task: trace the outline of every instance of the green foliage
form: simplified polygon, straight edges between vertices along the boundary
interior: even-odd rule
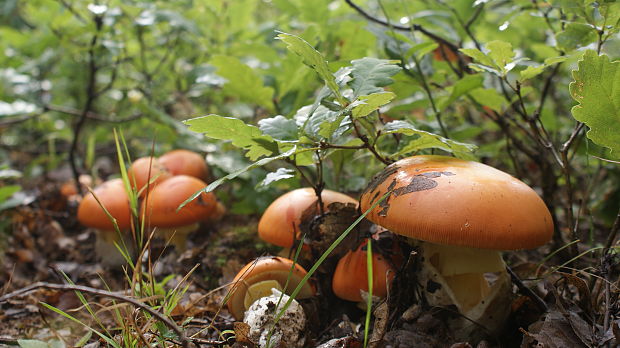
[[[578,69],[573,71],[574,80],[570,85],[571,96],[580,104],[571,109],[573,115],[577,120],[586,124],[590,129],[587,133],[588,137],[598,144],[609,148],[615,152],[620,151],[620,61],[612,61],[605,55],[600,56],[594,51],[588,50],[579,62]]]

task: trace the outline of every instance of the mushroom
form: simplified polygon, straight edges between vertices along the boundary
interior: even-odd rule
[[[121,236],[115,229],[114,223],[110,216],[114,219],[121,235],[131,227],[131,212],[128,195],[125,189],[124,182],[120,179],[114,179],[105,182],[95,188],[92,192],[85,195],[78,207],[78,221],[85,226],[97,229],[97,238],[95,246],[96,255],[101,258],[104,264],[112,266],[123,264],[125,261],[113,243],[122,244]],[[106,214],[106,210],[110,215]]]
[[[362,292],[368,293],[367,247],[369,239],[365,239],[357,249],[348,251],[339,261],[334,272],[332,280],[332,289],[335,295],[344,300],[356,302],[363,302]],[[395,271],[390,263],[379,252],[375,251],[372,256],[372,268],[373,282],[372,295],[381,298],[385,297],[388,292],[388,285],[394,279]]]
[[[131,186],[142,197],[145,195],[147,186],[151,190],[160,183],[172,177],[172,174],[162,165],[158,161],[156,157],[141,157],[133,162],[127,172]]]
[[[511,286],[500,251],[533,248],[548,242],[553,232],[553,223],[549,210],[536,192],[524,183],[508,174],[484,164],[443,156],[415,156],[395,162],[374,177],[362,195],[360,201],[362,211],[369,209],[380,197],[390,192],[384,200],[367,215],[368,219],[395,233],[420,240],[423,263],[420,282],[428,294],[427,298],[432,305],[455,305],[464,316],[486,327],[492,332],[499,330],[507,316]],[[495,280],[492,284],[488,281],[492,273]],[[466,336],[473,333],[463,329]]]
[[[263,347],[267,345],[267,337],[271,334],[272,338],[269,342],[279,341],[287,347],[301,347],[304,343],[303,331],[306,319],[303,309],[295,299],[290,304],[276,324],[275,318],[288,300],[291,293],[301,282],[303,278],[307,273],[305,269],[291,260],[281,257],[273,257],[269,256],[259,258],[249,263],[240,270],[230,285],[227,302],[228,309],[235,319],[242,320],[250,326],[249,337]],[[314,296],[316,291],[313,285],[305,282],[296,298],[302,299]]]
[[[292,248],[294,240],[300,237],[299,226],[303,212],[317,202],[317,197],[313,188],[301,188],[289,192],[279,197],[266,209],[261,218],[258,225],[258,233],[260,238],[272,244],[286,248]],[[330,190],[324,189],[321,194],[323,206],[328,209],[330,204],[336,202],[358,204],[356,200],[344,194]]]
[[[142,215],[149,226],[158,228],[158,233],[164,235],[165,239],[170,241],[180,251],[185,250],[186,239],[188,234],[198,229],[200,221],[204,221],[215,218],[222,211],[213,192],[203,192],[193,200],[177,211],[178,207],[191,196],[208,185],[201,180],[187,175],[177,175],[163,182],[156,186],[142,203],[141,208]]]
[[[166,153],[159,158],[159,163],[173,175],[186,175],[195,177],[207,182],[209,175],[209,169],[205,160],[204,157],[197,153],[188,150],[178,149]]]

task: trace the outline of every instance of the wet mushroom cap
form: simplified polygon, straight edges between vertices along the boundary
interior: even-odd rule
[[[95,196],[91,193],[87,193],[80,203],[78,210],[78,219],[80,223],[86,226],[102,230],[114,230],[114,225],[112,221],[105,212],[106,209],[110,215],[115,218],[119,229],[125,229],[130,227],[131,219],[131,211],[129,203],[129,198],[121,179],[112,179],[94,188],[93,192]],[[105,207],[105,211],[102,207]]]
[[[130,183],[134,189],[141,193],[142,197],[146,192],[144,189],[148,186],[150,190],[160,183],[172,177],[172,174],[167,171],[165,167],[161,165],[155,157],[142,157],[135,160],[127,171]],[[148,182],[152,180],[152,182]]]
[[[313,188],[301,188],[289,192],[276,199],[264,212],[259,222],[258,229],[258,233],[260,238],[272,244],[287,248],[293,245],[295,231],[299,235],[299,226],[303,212],[318,200]],[[345,194],[325,189],[323,189],[321,196],[324,207],[326,207],[333,202],[359,204],[356,200]]]
[[[249,287],[257,283],[270,280],[276,280],[283,288],[289,278],[288,286],[283,292],[290,295],[293,290],[297,287],[307,272],[303,267],[298,264],[292,265],[295,263],[289,259],[281,257],[268,256],[266,257],[261,257],[249,263],[241,269],[231,283],[227,305],[230,313],[238,320],[242,319],[245,311],[244,300]],[[304,284],[296,298],[299,299],[309,298],[315,295],[316,290],[310,282]]]
[[[211,192],[207,193],[203,192],[196,198],[187,204],[177,212],[177,208],[185,201],[197,192],[208,185],[201,180],[190,176],[182,175],[177,175],[163,182],[154,188],[148,196],[148,200],[142,201],[142,211],[150,226],[165,227],[176,227],[188,225],[208,219],[217,209],[217,203],[215,195]]]
[[[197,153],[188,150],[181,149],[175,150],[166,153],[159,158],[159,163],[169,171],[173,175],[186,175],[198,178],[205,181],[208,179],[209,173],[209,169],[203,156]]]
[[[443,156],[414,156],[393,163],[373,178],[361,197],[361,210],[366,211],[385,194],[391,190],[391,194],[368,214],[367,218],[395,233],[433,243],[485,249],[510,250],[533,248],[548,242],[553,234],[553,223],[549,210],[535,191],[526,184],[504,172],[480,163]]]

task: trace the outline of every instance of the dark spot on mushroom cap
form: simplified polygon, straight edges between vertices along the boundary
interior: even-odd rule
[[[368,185],[362,194],[373,191],[393,174],[397,172],[401,168],[395,164],[391,164],[385,168],[371,179]]]

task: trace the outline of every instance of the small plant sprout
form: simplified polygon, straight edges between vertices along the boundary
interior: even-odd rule
[[[303,212],[313,204],[318,204],[317,196],[312,188],[301,188],[289,192],[276,199],[264,212],[259,222],[258,229],[259,237],[264,240],[272,244],[285,248],[291,248],[295,240],[301,237],[299,227]],[[334,202],[358,204],[356,200],[342,193],[324,189],[321,194],[321,199],[324,209]]]
[[[241,269],[231,284],[229,291],[227,306],[229,311],[236,320],[242,320],[250,326],[250,337],[262,347],[273,345],[274,342],[280,342],[287,347],[302,347],[305,341],[303,333],[306,321],[306,317],[302,307],[295,299],[291,300],[289,306],[284,306],[290,300],[289,296],[292,292],[302,281],[307,272],[304,268],[290,260],[282,257],[261,257],[249,263]],[[316,290],[311,283],[305,282],[296,298],[302,299],[311,297],[316,294]],[[284,310],[281,317],[276,321],[276,315]]]
[[[430,304],[436,306],[455,305],[463,315],[472,321],[460,318],[459,333],[472,334],[465,327],[473,330],[479,324],[492,332],[499,332],[509,311],[511,285],[500,251],[533,248],[543,244],[550,240],[553,230],[553,221],[545,204],[535,191],[519,180],[499,170],[483,164],[444,156],[415,156],[398,161],[387,167],[373,178],[361,197],[361,210],[368,209],[376,199],[388,191],[392,192],[386,199],[368,214],[368,219],[395,233],[419,240],[423,261],[420,283],[425,289]]]
[[[140,215],[145,217],[146,225],[158,229],[158,233],[177,248],[177,251],[184,251],[186,246],[186,239],[188,234],[198,229],[200,222],[216,220],[223,213],[221,204],[218,203],[214,194],[203,192],[179,210],[178,207],[196,192],[206,188],[206,183],[199,179],[184,175],[177,175],[156,186],[142,203]]]
[[[103,183],[95,188],[92,192],[85,195],[78,208],[78,221],[85,226],[97,229],[97,240],[95,246],[95,250],[97,257],[101,259],[104,264],[111,266],[115,266],[123,264],[125,260],[115,245],[126,246],[125,240],[123,240],[125,232],[131,227],[131,212],[128,195],[121,179],[114,179]]]

